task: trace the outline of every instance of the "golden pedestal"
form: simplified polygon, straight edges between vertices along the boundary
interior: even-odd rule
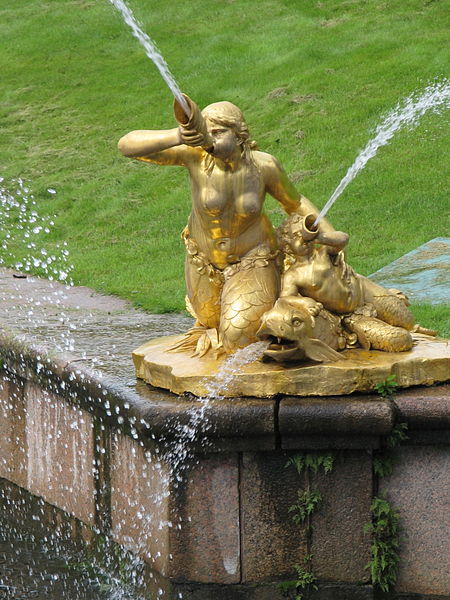
[[[356,349],[342,351],[343,360],[331,363],[293,363],[285,366],[274,362],[263,362],[259,360],[243,366],[223,392],[225,397],[253,396],[258,397],[269,397],[279,394],[301,396],[330,396],[373,391],[376,384],[385,380],[389,375],[394,374],[398,386],[403,388],[418,385],[429,385],[450,380],[450,341],[414,333],[414,346],[411,351],[394,353]],[[209,387],[217,381],[217,374],[225,359],[215,360],[207,357],[193,358],[187,353],[169,353],[166,349],[174,344],[179,336],[170,336],[153,340],[134,350],[133,355],[137,376],[153,386],[168,389],[177,394],[189,392],[197,396],[207,396]]]

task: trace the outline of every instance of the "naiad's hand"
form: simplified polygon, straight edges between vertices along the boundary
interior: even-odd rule
[[[184,127],[180,125],[179,127],[180,135],[182,143],[191,146],[203,146],[205,142],[205,138],[203,134],[199,132],[192,128]]]
[[[185,144],[191,146],[200,146],[206,148],[212,147],[212,141],[209,136],[206,124],[199,108],[187,95],[183,94],[184,99],[189,107],[189,115],[186,114],[183,108],[175,98],[174,104],[174,115],[178,123],[181,141]]]

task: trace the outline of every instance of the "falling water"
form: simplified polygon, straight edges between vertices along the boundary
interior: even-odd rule
[[[365,166],[369,159],[376,155],[378,148],[387,144],[393,136],[396,131],[404,126],[414,127],[422,116],[430,109],[437,111],[450,108],[450,81],[446,79],[442,81],[428,85],[420,96],[414,93],[398,104],[385,118],[377,128],[375,137],[369,141],[367,145],[360,153],[325,205],[320,212],[315,221],[314,225],[318,224],[347,186]]]
[[[27,307],[23,309],[12,307],[16,312],[15,318],[29,324],[32,329],[38,329],[45,322],[38,316],[39,308],[45,303],[61,308],[67,290],[74,284],[70,275],[73,268],[69,261],[68,245],[66,241],[56,243],[54,251],[46,249],[45,238],[51,231],[55,224],[52,217],[39,215],[35,198],[30,186],[22,179],[13,179],[7,182],[0,176],[0,266],[14,266],[17,271],[15,277],[26,279],[31,272],[39,274],[52,282],[63,283],[63,287],[55,285],[54,291],[46,297],[30,298]],[[68,315],[61,310],[58,318],[63,325],[59,332],[60,338],[48,340],[54,344],[58,351],[74,351],[73,329],[76,327],[71,323]],[[18,304],[24,304],[19,285],[17,295]],[[56,194],[56,190],[50,188],[46,191],[52,195]],[[17,252],[21,253],[21,258],[17,258]]]
[[[244,348],[238,350],[224,361],[214,378],[205,380],[206,395],[197,399],[195,406],[188,411],[188,423],[179,427],[176,440],[167,457],[171,464],[173,473],[175,479],[181,480],[180,473],[185,464],[190,452],[190,445],[206,433],[210,426],[207,419],[207,409],[212,401],[223,399],[230,390],[237,375],[241,372],[243,367],[261,357],[269,342],[256,342]]]
[[[56,245],[56,254],[48,252],[43,246],[41,239],[43,235],[49,234],[54,223],[51,217],[40,216],[36,209],[36,202],[32,192],[24,180],[20,179],[10,181],[7,188],[5,184],[4,178],[0,176],[0,229],[2,233],[0,260],[0,266],[6,262],[13,263],[16,269],[23,272],[27,272],[39,270],[47,279],[61,282],[72,285],[69,275],[73,267],[68,262],[67,241]],[[15,260],[14,247],[27,250],[26,256],[19,260]],[[57,192],[53,189],[47,189],[48,193],[53,195]]]
[[[142,29],[139,25],[131,10],[123,0],[109,0],[121,13],[125,22],[131,29],[132,33],[144,48],[147,55],[153,62],[171,91],[183,109],[186,115],[190,115],[189,107],[181,92],[166,62],[154,43],[151,39]]]

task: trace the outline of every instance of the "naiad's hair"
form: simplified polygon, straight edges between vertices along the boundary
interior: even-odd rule
[[[202,112],[203,117],[220,126],[232,129],[236,135],[241,147],[241,155],[244,160],[256,164],[252,156],[252,151],[257,149],[257,145],[255,141],[251,140],[249,130],[242,112],[237,106],[230,102],[226,101],[209,104]],[[214,167],[214,157],[208,154],[205,158],[205,166],[208,173],[210,173]]]

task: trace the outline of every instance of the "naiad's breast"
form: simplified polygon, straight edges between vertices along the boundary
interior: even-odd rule
[[[257,193],[252,192],[240,195],[237,199],[235,207],[236,211],[239,215],[246,216],[253,216],[259,214],[261,207],[262,203]]]
[[[217,191],[216,189],[206,189],[202,195],[201,201],[204,208],[207,213],[211,215],[217,215],[222,213],[225,207],[226,203],[226,195]]]

